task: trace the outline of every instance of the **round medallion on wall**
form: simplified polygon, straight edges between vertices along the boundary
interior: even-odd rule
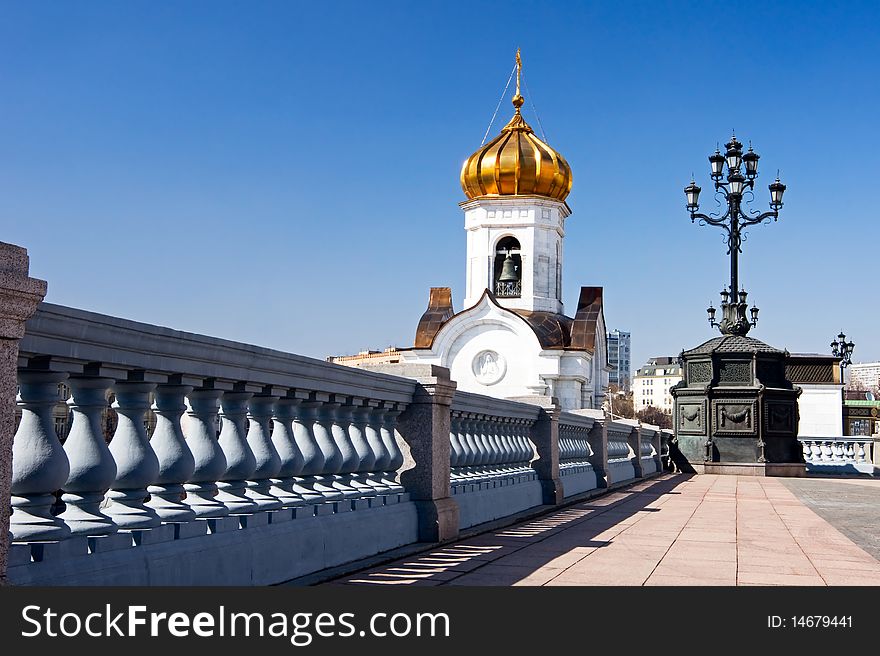
[[[483,350],[476,355],[472,363],[472,370],[477,381],[482,384],[487,385],[492,385],[502,380],[506,372],[506,362],[503,356],[492,350]]]

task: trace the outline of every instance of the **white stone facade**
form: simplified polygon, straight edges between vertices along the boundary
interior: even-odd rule
[[[842,392],[842,384],[818,384],[796,383],[802,390],[798,403],[799,416],[798,437],[815,437],[838,436],[843,435]]]
[[[534,331],[523,318],[500,307],[487,294],[483,294],[474,306],[453,316],[438,332],[431,348],[400,352],[405,362],[422,362],[448,367],[460,390],[503,398],[534,396],[555,396],[564,410],[601,407],[607,382],[605,343],[597,338],[597,347],[593,355],[585,351],[543,349]],[[597,334],[605,335],[604,323],[600,318]]]

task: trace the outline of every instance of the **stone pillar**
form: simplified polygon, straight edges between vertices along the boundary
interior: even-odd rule
[[[531,437],[537,452],[537,457],[532,463],[542,487],[544,505],[555,505],[561,503],[564,497],[564,493],[559,471],[560,460],[559,443],[559,419],[561,412],[558,403],[554,402],[554,406],[543,408],[531,431]]]
[[[20,339],[24,336],[26,320],[33,315],[46,293],[47,282],[29,277],[29,260],[26,249],[11,244],[0,242],[0,586],[6,582],[7,559],[10,542],[9,528],[10,492],[12,472],[12,450],[17,375],[18,348]]]
[[[459,507],[450,496],[450,449],[451,405],[456,385],[450,378],[448,369],[434,365],[420,364],[401,364],[370,368],[375,371],[413,378],[418,382],[412,402],[397,419],[397,430],[409,448],[409,457],[404,460],[400,481],[416,505],[419,516],[419,540],[430,542],[446,541],[457,537],[459,530]]]
[[[604,420],[596,420],[590,430],[587,436],[587,440],[593,453],[589,459],[594,471],[596,475],[596,482],[597,488],[607,488],[609,484],[608,471],[608,452],[607,425],[610,420],[610,416],[607,413]]]

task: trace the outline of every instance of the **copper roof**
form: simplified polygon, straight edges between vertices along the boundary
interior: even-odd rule
[[[543,311],[534,311],[506,308],[499,304],[494,294],[488,288],[482,294],[502,310],[513,313],[525,321],[535,334],[542,348],[546,350],[583,350],[591,353],[595,352],[595,338],[599,318],[602,314],[602,287],[582,287],[577,312],[574,319],[562,314]],[[442,327],[451,319],[459,314],[453,313],[450,288],[431,288],[428,307],[418,324],[414,348],[431,348],[435,337]]]
[[[414,348],[430,348],[434,338],[443,324],[455,314],[453,309],[452,302],[451,287],[430,288],[428,307],[421,317],[417,328]]]
[[[571,343],[570,348],[577,350],[584,350],[591,353],[595,352],[595,338],[598,327],[598,320],[602,315],[604,324],[603,309],[603,287],[581,287],[577,310],[571,332]]]
[[[531,311],[519,309],[508,309],[523,318],[531,327],[543,349],[548,350],[559,350],[568,348],[571,341],[571,329],[573,321],[570,317],[560,314],[543,311]]]

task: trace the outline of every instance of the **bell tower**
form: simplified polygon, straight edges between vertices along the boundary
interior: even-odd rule
[[[522,116],[521,110],[524,100],[520,92],[521,58],[517,50],[516,63],[516,90],[512,100],[515,111],[513,117],[497,136],[468,158],[462,167],[461,184],[468,199],[460,204],[465,213],[465,228],[467,232],[467,262],[465,308],[476,304],[485,289],[491,290],[502,306],[513,309],[563,314],[562,293],[562,271],[564,222],[571,212],[565,200],[572,186],[571,170],[564,157],[538,138]]]

